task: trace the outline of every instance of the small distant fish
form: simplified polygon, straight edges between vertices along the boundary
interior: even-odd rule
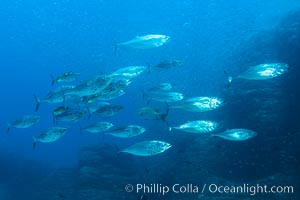
[[[128,125],[128,126],[117,128],[111,131],[106,133],[107,134],[114,135],[112,136],[123,138],[128,138],[137,136],[145,132],[146,130],[146,129],[140,126],[136,125]]]
[[[123,78],[128,79],[136,77],[144,72],[147,68],[148,67],[142,66],[128,66],[130,67],[126,67],[119,69],[111,74],[110,76],[113,77],[119,77]]]
[[[93,96],[89,96],[85,99],[89,102],[100,101],[105,101],[115,99],[125,94],[125,91],[123,90],[114,90],[116,91],[108,92],[104,91],[98,94],[92,95]]]
[[[173,84],[169,83],[162,83],[158,85],[150,88],[147,90],[147,93],[154,93],[158,92],[169,91],[173,88]]]
[[[177,127],[170,127],[169,130],[170,132],[173,128],[176,129],[181,130],[186,132],[197,133],[207,133],[215,131],[218,127],[219,129],[220,124],[216,122],[205,120],[198,120],[196,121],[191,121],[183,124]]]
[[[97,101],[90,101],[86,99],[83,99],[81,103],[79,103],[79,105],[80,107],[84,107],[88,109],[89,113],[91,114],[95,112],[104,106],[106,106],[110,105],[110,103]],[[89,97],[88,97],[86,98],[91,98]]]
[[[228,76],[228,82],[229,84],[235,79],[257,80],[262,80],[274,78],[282,75],[288,72],[289,66],[288,64],[284,63],[263,63],[265,64],[261,64],[254,66],[249,67],[248,69],[240,74],[236,77],[232,77],[227,75],[227,72],[224,73]]]
[[[83,130],[88,132],[91,133],[98,133],[106,131],[114,126],[113,125],[113,124],[109,122],[98,122],[93,124],[92,124],[84,128],[83,129]]]
[[[68,82],[72,82],[76,80],[80,77],[80,74],[79,73],[75,73],[71,71],[69,72],[67,72],[62,74],[57,77],[54,77],[51,73],[52,85],[54,85],[56,83]]]
[[[169,107],[172,108],[177,108],[182,109],[186,111],[193,112],[204,112],[214,110],[222,106],[223,105],[223,101],[221,98],[213,97],[193,97],[195,98],[190,98],[185,100],[179,104],[174,106]]]
[[[33,137],[33,146],[35,149],[37,141],[38,142],[49,143],[56,141],[65,135],[67,131],[67,128],[61,127],[50,127],[41,133],[37,138],[35,137]]]
[[[86,96],[82,98],[83,102],[90,103],[92,103],[96,101],[105,101],[114,99],[119,97],[125,94],[125,93],[124,89],[129,85],[131,84],[131,81],[127,79],[122,79],[118,80],[114,80],[105,88],[99,93],[95,94],[96,95]]]
[[[55,89],[50,91],[46,97],[42,99],[38,98],[38,96],[34,95],[35,100],[36,102],[36,106],[35,111],[38,111],[39,108],[41,103],[48,103],[53,104],[58,103],[62,103],[66,101],[77,97],[76,95],[68,94],[68,92],[76,88],[75,87],[75,86],[70,85],[72,86],[63,86],[56,88]]]
[[[134,48],[143,49],[149,49],[162,46],[163,45],[167,43],[170,39],[170,37],[165,35],[155,34],[148,34],[150,35],[138,36],[133,39],[126,42],[120,43],[116,45],[119,46],[129,46]]]
[[[50,93],[64,93],[68,91],[72,90],[77,86],[73,85],[63,85],[58,87],[57,87],[51,90]]]
[[[107,104],[109,105],[104,105],[94,112],[96,114],[103,116],[112,116],[122,111],[123,110],[123,106],[115,104]]]
[[[28,128],[32,126],[38,122],[40,121],[40,116],[36,115],[26,115],[22,117],[21,118],[17,119],[11,123],[8,123],[7,133],[8,132],[9,132],[11,128],[11,127],[18,128]]]
[[[163,141],[154,140],[150,141],[146,141],[134,144],[134,145],[121,151],[121,152],[128,153],[133,155],[142,156],[153,156],[164,152],[172,147],[172,145]]]
[[[166,60],[164,61],[163,61],[156,65],[155,67],[164,69],[175,68],[183,65],[183,62],[179,60]]]
[[[147,97],[148,97],[149,100],[153,100],[162,102],[166,102],[167,103],[181,101],[184,97],[185,96],[181,93],[175,92],[154,92],[149,93],[143,95]]]
[[[230,129],[221,133],[213,134],[211,135],[214,136],[220,137],[227,140],[239,141],[246,140],[253,138],[257,135],[257,132],[247,129]]]
[[[77,109],[69,108],[69,109],[62,113],[55,116],[54,115],[54,120],[56,121],[73,122],[77,122],[81,119],[82,119],[86,112],[85,111],[81,109]]]
[[[144,107],[140,108],[137,112],[137,113],[140,117],[141,118],[147,120],[161,120],[165,122],[166,120],[166,118],[168,114],[169,109],[167,109],[166,113],[159,113],[161,112],[157,109],[156,109],[149,107]]]

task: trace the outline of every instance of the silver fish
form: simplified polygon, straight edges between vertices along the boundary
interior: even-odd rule
[[[179,60],[166,60],[164,61],[163,61],[156,65],[155,67],[160,68],[166,69],[171,68],[175,68],[183,65],[183,62]]]
[[[36,115],[26,115],[22,117],[13,121],[12,123],[8,123],[7,133],[8,132],[9,132],[12,127],[17,128],[27,128],[32,126],[38,122],[40,121],[40,116]]]
[[[153,100],[163,102],[168,102],[166,103],[181,101],[184,97],[185,96],[181,93],[175,92],[151,92],[153,93],[148,93],[144,95],[147,96],[149,100]]]
[[[114,79],[106,88],[104,88],[100,93],[90,96],[86,97],[86,101],[89,102],[89,103],[97,100],[98,101],[102,101],[111,100],[119,97],[125,94],[124,88],[125,89],[131,82],[131,81],[127,79],[123,79],[115,81]]]
[[[112,116],[122,111],[123,110],[123,106],[115,104],[107,104],[109,105],[105,105],[101,107],[93,113],[103,116]]]
[[[66,106],[60,106],[56,108],[52,111],[53,116],[56,116],[61,114],[64,113],[70,109],[70,107]]]
[[[109,134],[112,135],[116,137],[125,138],[129,138],[140,135],[146,131],[146,129],[140,126],[136,125],[129,125],[125,127],[121,127],[113,130],[105,134]]]
[[[173,88],[173,84],[169,83],[162,83],[157,86],[152,87],[147,90],[147,93],[153,93],[167,91],[171,90]]]
[[[117,79],[119,80],[114,80],[105,88],[104,89],[101,93],[114,93],[116,91],[123,90],[128,86],[131,84],[131,80],[127,79]]]
[[[112,92],[106,92],[104,91],[98,94],[93,95],[86,98],[88,102],[101,101],[105,101],[115,99],[125,94],[125,91],[123,90],[116,90]]]
[[[167,43],[170,39],[170,37],[165,35],[155,34],[148,34],[150,35],[138,36],[133,39],[126,42],[120,43],[116,45],[119,46],[129,46],[134,48],[143,49],[149,49],[162,46],[163,45]]]
[[[156,109],[149,107],[144,107],[140,108],[137,112],[137,113],[142,119],[149,120],[159,120],[166,121],[166,116],[167,118],[168,112],[169,111],[167,108],[167,112],[163,114],[157,109]]]
[[[211,121],[205,120],[199,120],[195,121],[191,121],[183,124],[177,127],[170,127],[169,130],[170,132],[172,129],[176,129],[181,130],[186,132],[197,133],[206,133],[215,131],[220,126],[219,123]]]
[[[113,124],[109,122],[98,122],[94,123],[82,129],[85,131],[92,133],[97,133],[106,131],[114,126],[113,125]]]
[[[73,85],[63,85],[58,87],[57,87],[51,90],[50,93],[65,93],[65,92],[73,89],[77,86]]]
[[[78,109],[73,109],[71,108],[62,113],[55,116],[54,119],[56,121],[73,122],[77,122],[81,119],[82,119],[86,112],[84,110]]]
[[[128,66],[130,67],[126,67],[119,69],[110,75],[110,76],[115,78],[116,77],[120,77],[126,79],[128,79],[136,77],[144,72],[147,68],[148,67],[142,66]]]
[[[84,82],[83,82],[75,87],[74,89],[64,92],[65,95],[74,95],[80,97],[89,96],[94,95],[99,93],[111,83],[112,79],[111,77],[107,76],[97,76],[93,78]]]
[[[288,71],[289,67],[289,65],[285,63],[263,63],[265,64],[261,64],[254,66],[249,67],[247,70],[235,77],[237,79],[257,80],[262,80],[274,78],[284,74]],[[230,82],[235,78],[230,77],[229,76],[228,81]]]
[[[247,129],[230,129],[221,133],[213,134],[213,136],[221,137],[222,138],[228,140],[238,141],[247,140],[256,136],[257,134],[257,132]]]
[[[223,100],[219,98],[215,97],[193,97],[195,98],[190,98],[184,101],[177,105],[169,107],[172,108],[177,108],[182,109],[186,111],[195,112],[204,112],[214,110],[218,108],[223,105]]]
[[[51,73],[52,85],[54,85],[55,83],[70,82],[77,80],[80,76],[80,74],[79,73],[75,73],[71,71],[69,72],[67,72],[62,74],[57,77],[54,77]]]
[[[104,106],[107,106],[111,104],[106,102],[92,101],[87,101],[89,102],[85,103],[84,102],[80,104],[80,106],[85,107],[87,108],[90,113],[94,113],[95,112]]]
[[[45,98],[41,99],[39,99],[35,94],[34,97],[36,102],[36,106],[35,111],[38,111],[39,107],[41,103],[51,103],[49,104],[61,103],[65,102],[65,101],[73,99],[77,97],[76,95],[68,94],[67,95],[68,91],[75,89],[75,86],[69,85],[65,86],[61,86],[54,89],[49,92]]]
[[[33,146],[35,149],[37,141],[38,142],[49,143],[56,141],[65,135],[67,131],[67,128],[61,127],[50,127],[41,133],[37,138],[33,137]]]
[[[153,156],[164,152],[172,147],[173,146],[169,143],[163,141],[153,140],[151,141],[146,141],[134,144],[134,145],[121,151],[121,152],[128,153],[133,155],[142,156]]]

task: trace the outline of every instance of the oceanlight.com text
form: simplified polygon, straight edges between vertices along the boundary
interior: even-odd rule
[[[272,186],[256,184],[256,185],[243,184],[239,185],[230,185],[232,186],[227,185],[209,184],[198,185],[189,183],[190,184],[178,184],[178,183],[171,185],[155,184],[157,183],[151,184],[147,184],[136,184],[134,185],[128,183],[125,187],[125,192],[134,192],[138,194],[158,194],[165,195],[169,193],[182,194],[209,194],[207,193],[214,194],[243,194],[253,196],[257,194],[294,194],[294,186]]]
[[[293,194],[294,192],[294,187],[292,186],[274,186],[262,185],[258,184],[254,185],[245,184],[237,186],[229,186],[213,184],[209,184],[211,185],[208,185],[208,192],[210,193],[229,194],[248,194],[252,196],[258,194]]]

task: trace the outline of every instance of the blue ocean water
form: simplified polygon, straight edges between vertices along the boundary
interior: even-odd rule
[[[1,1],[0,14],[0,64],[1,68],[0,81],[1,104],[0,123],[3,131],[0,137],[0,200],[42,199],[189,199],[299,199],[299,132],[300,92],[299,88],[300,16],[300,4],[298,0],[278,1],[220,1],[216,0],[202,1],[138,1],[102,0],[85,2],[76,0],[48,1]],[[86,80],[99,74],[109,74],[120,68],[132,65],[151,66],[151,70],[135,78],[122,96],[109,102],[124,105],[124,110],[115,116],[102,118],[92,115],[89,120],[87,115],[77,123],[59,123],[59,125],[68,127],[68,133],[60,140],[48,144],[38,143],[35,150],[32,146],[32,137],[37,136],[45,129],[54,125],[51,111],[59,105],[42,103],[37,114],[41,116],[41,122],[27,129],[12,129],[8,135],[6,132],[7,124],[21,116],[35,113],[35,105],[34,94],[43,99],[52,88],[50,74],[58,75],[70,71],[81,73],[80,80]],[[136,113],[138,108],[150,105],[163,111],[167,108],[164,103],[151,101],[149,105],[143,97],[143,90],[164,82],[172,82],[175,91],[183,93],[186,98],[198,96],[216,96],[225,99],[225,105],[218,110],[202,113],[194,113],[171,109],[167,117],[168,125],[158,120],[143,120]],[[127,193],[124,189],[125,185],[138,183],[171,185],[192,183],[196,185],[215,183],[237,185],[242,183],[276,185],[294,185],[294,194],[262,194],[258,196],[213,194],[207,192],[203,194],[182,194],[170,193],[164,196],[145,191],[145,196],[136,192]],[[241,142],[224,141],[219,138],[186,134],[179,131],[169,132],[168,126],[175,126],[188,121],[206,119],[220,122],[224,130],[234,128],[246,128],[255,130],[259,134],[255,138]],[[261,81],[234,80],[228,89],[224,71],[235,77],[250,66],[268,62],[284,62],[290,65],[289,72],[277,78]],[[109,121],[119,126],[138,124],[148,129],[146,134],[128,139],[120,139],[100,134],[93,135],[81,134],[80,128],[98,120]],[[149,157],[139,157],[119,153],[120,150],[137,142],[156,139],[172,143],[172,148],[161,155]],[[115,44],[129,40],[135,37],[149,34],[163,34],[171,37],[170,42],[160,47],[146,50],[120,46],[115,50]],[[154,66],[165,60],[181,60],[184,65],[177,68],[167,69],[158,69]]]

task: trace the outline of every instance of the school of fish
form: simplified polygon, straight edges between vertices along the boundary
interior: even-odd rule
[[[46,129],[38,135],[33,136],[33,145],[35,149],[38,142],[43,143],[50,143],[61,139],[68,132],[68,128],[56,126],[57,122],[76,123],[86,117],[88,121],[92,114],[101,117],[110,117],[118,114],[124,109],[124,105],[105,102],[111,100],[116,99],[126,94],[126,88],[134,82],[134,78],[140,76],[149,70],[149,66],[126,66],[106,75],[96,75],[90,79],[78,81],[80,78],[80,73],[76,73],[71,71],[63,73],[57,76],[51,75],[53,89],[47,93],[43,99],[35,95],[36,104],[35,111],[39,110],[41,104],[60,104],[52,112],[53,121],[55,125]],[[167,120],[170,109],[180,109],[186,112],[192,112],[196,113],[213,111],[225,106],[222,98],[215,96],[203,96],[187,97],[181,92],[172,91],[174,85],[168,82],[165,82],[158,85],[154,85],[143,91],[143,98],[148,101],[156,101],[166,104],[166,111],[163,112],[156,108],[146,105],[134,112],[142,119],[147,120],[159,120],[165,122],[169,130],[175,133],[180,131],[186,134],[207,135],[212,138],[217,137],[230,141],[242,141],[250,139],[257,136],[257,132],[244,128],[238,127],[221,131],[222,127],[221,123],[205,119],[184,122],[178,125],[170,126]],[[125,139],[138,136],[145,133],[147,129],[137,124],[121,125],[113,124],[110,122],[101,120],[81,128],[81,133],[86,134],[95,134],[99,133]],[[228,84],[231,84],[234,79],[243,79],[251,81],[258,81],[276,78],[288,72],[289,64],[279,62],[277,63],[261,63],[255,66],[251,66],[245,71],[235,77],[230,76],[225,72],[228,77]],[[153,156],[165,152],[173,146],[168,142],[153,139],[136,143],[120,151],[120,152],[127,153],[138,156]],[[116,45],[116,49],[128,47],[139,49],[150,49],[162,46],[170,42],[170,37],[165,35],[155,34],[148,34],[150,35],[138,36],[131,40],[120,43]],[[15,120],[8,124],[7,133],[13,128],[23,129],[31,127],[39,122],[41,118],[38,114],[32,115],[25,115]],[[177,68],[183,66],[183,62],[179,60],[165,60],[153,67],[163,70]],[[63,85],[68,84],[79,82],[75,85]]]

